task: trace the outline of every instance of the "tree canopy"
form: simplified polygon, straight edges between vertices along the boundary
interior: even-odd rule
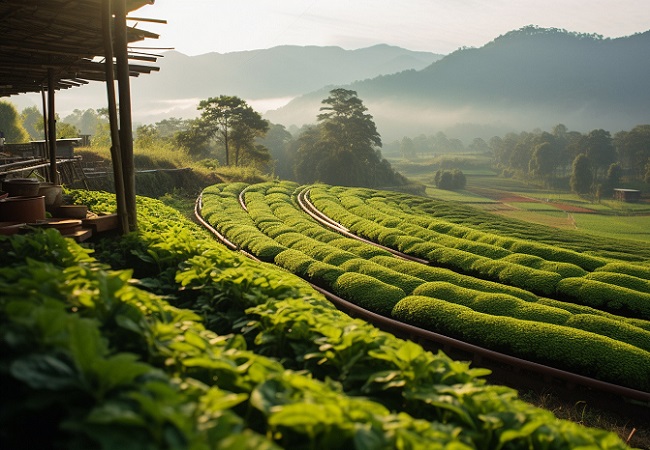
[[[386,160],[382,158],[378,147],[382,145],[381,138],[371,115],[366,113],[367,109],[355,91],[340,88],[330,91],[330,96],[323,100],[317,125],[308,129],[299,139],[296,173],[297,180],[305,183],[319,181],[331,184],[373,187],[404,184],[405,179],[394,171]]]
[[[23,125],[19,114],[13,104],[5,101],[0,101],[0,131],[3,133],[7,143],[23,143],[29,141],[29,135]]]
[[[261,150],[254,145],[255,138],[264,135],[268,130],[269,126],[268,122],[262,119],[261,115],[252,108],[242,99],[236,96],[222,95],[218,97],[212,97],[200,102],[198,108],[202,112],[198,124],[202,130],[224,146],[225,152],[225,165],[230,165],[231,150],[235,150],[235,165],[238,165],[241,150],[257,153]]]

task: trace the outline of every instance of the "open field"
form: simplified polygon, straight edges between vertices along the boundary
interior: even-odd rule
[[[638,203],[628,203],[610,199],[595,201],[581,197],[571,192],[548,189],[533,183],[517,179],[500,177],[488,168],[474,168],[463,171],[467,179],[466,189],[461,191],[449,191],[438,189],[433,185],[434,169],[427,165],[419,166],[412,164],[400,166],[406,176],[426,185],[426,196],[439,200],[471,205],[502,216],[563,229],[571,229],[607,237],[622,238],[650,242],[650,200],[646,199]]]

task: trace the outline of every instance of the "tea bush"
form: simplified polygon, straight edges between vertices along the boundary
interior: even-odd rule
[[[522,300],[516,297],[504,294],[487,293],[466,288],[445,282],[438,281],[423,284],[414,291],[412,295],[433,297],[466,306],[476,311],[492,315],[506,316],[522,320],[527,320],[560,325],[566,324],[572,315],[564,310]]]
[[[558,293],[568,297],[582,304],[600,309],[604,309],[609,312],[625,316],[646,320],[650,320],[650,294],[645,293],[599,281],[585,278],[566,278],[559,283],[557,289]]]
[[[405,296],[404,291],[398,287],[387,284],[367,275],[360,273],[344,272],[332,283],[331,288],[335,294],[363,308],[381,315],[390,316],[393,308],[396,303]]]
[[[616,273],[604,271],[596,271],[585,276],[585,278],[610,284],[625,288],[634,290],[649,294],[650,294],[650,279],[644,279],[622,273]]]
[[[592,333],[568,327],[490,315],[474,311],[470,308],[429,297],[411,296],[403,299],[394,306],[393,315],[398,320],[502,352],[521,356],[541,363],[578,371],[588,376],[644,390],[650,389],[650,353],[628,344]]]

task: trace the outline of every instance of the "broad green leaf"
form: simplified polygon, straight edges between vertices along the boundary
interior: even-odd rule
[[[43,354],[31,354],[16,360],[11,363],[10,368],[10,373],[16,378],[22,381],[35,389],[58,390],[68,389],[72,388],[79,389],[79,375],[75,367],[61,355]]]

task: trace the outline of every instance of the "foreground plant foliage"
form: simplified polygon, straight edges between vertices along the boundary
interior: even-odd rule
[[[405,194],[361,188],[348,188],[320,185],[302,187],[290,182],[214,185],[203,191],[203,216],[234,244],[263,260],[271,262],[370,311],[494,350],[636,389],[650,391],[650,277],[644,277],[648,265],[633,261],[647,249],[610,242],[608,251],[584,251],[589,245],[589,237],[569,235],[563,239],[571,244],[567,246],[518,237],[519,233],[490,232],[466,222],[447,207],[448,216],[430,214],[431,205],[424,199]],[[326,228],[300,209],[297,203],[300,192],[307,192],[311,202],[339,231]],[[420,258],[426,263],[406,261],[391,254],[389,248]],[[363,243],[340,233],[350,232],[367,240]],[[620,257],[629,259],[617,260],[610,257],[615,252]],[[381,248],[367,242],[382,244]]]
[[[549,448],[626,448],[615,435],[557,419],[550,413],[521,402],[513,390],[484,383],[482,369],[472,369],[441,354],[433,354],[343,314],[296,277],[263,264],[254,263],[218,245],[174,211],[153,200],[140,199],[140,233],[97,246],[97,256],[52,231],[0,239],[0,327],[2,410],[0,417],[0,443],[2,448],[265,449],[380,449]],[[78,193],[78,198],[91,206],[110,205],[110,197],[97,193]]]

